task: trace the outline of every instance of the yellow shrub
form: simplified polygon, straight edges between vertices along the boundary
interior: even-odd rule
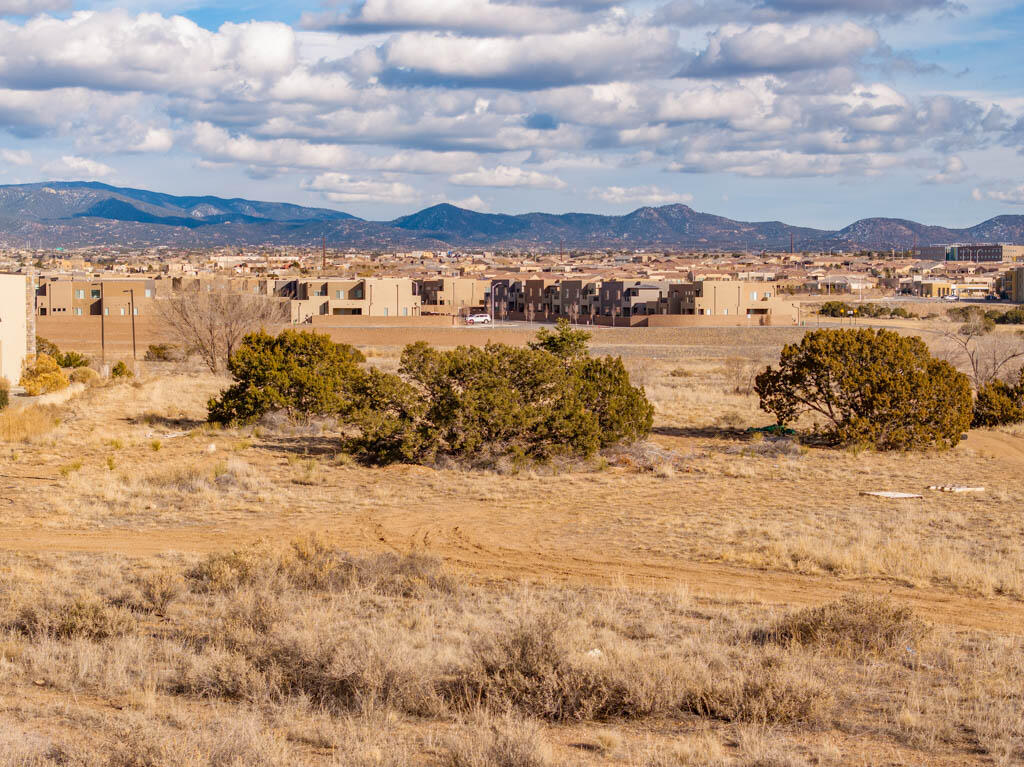
[[[46,354],[38,354],[34,362],[27,365],[22,375],[20,383],[31,397],[61,390],[70,385],[67,377],[61,370],[54,358]]]
[[[84,367],[72,369],[69,375],[70,381],[74,383],[81,383],[87,386],[92,386],[100,383],[101,379],[100,375],[92,368]]]

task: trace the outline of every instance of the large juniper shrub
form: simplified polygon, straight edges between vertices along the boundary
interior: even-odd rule
[[[956,446],[971,422],[972,400],[969,379],[947,362],[933,357],[922,340],[885,330],[863,329],[826,329],[807,333],[799,344],[784,347],[778,368],[769,367],[757,377],[755,387],[764,410],[775,415],[781,424],[791,423],[808,412],[824,423],[823,438],[835,444],[868,444],[884,451]]]
[[[350,406],[353,382],[360,374],[357,365],[365,360],[361,352],[349,345],[335,343],[326,335],[288,330],[275,337],[262,331],[245,336],[240,348],[230,359],[228,367],[235,383],[209,404],[209,419],[213,422],[236,424],[252,423],[271,411],[283,411],[294,420],[303,420],[315,415],[338,415]]]

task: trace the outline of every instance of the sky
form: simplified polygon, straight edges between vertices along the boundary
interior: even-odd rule
[[[0,0],[0,184],[83,179],[177,194],[211,194],[336,208],[364,218],[387,220],[443,201],[486,212],[627,212],[645,205],[683,204],[731,218],[838,229],[862,217],[888,216],[962,228],[1001,214],[1024,214],[1024,3],[983,0],[316,0],[228,2],[224,0]]]

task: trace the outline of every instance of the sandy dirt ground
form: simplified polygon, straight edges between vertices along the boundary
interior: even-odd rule
[[[800,502],[810,509],[821,500],[787,496],[769,483],[726,477],[684,475],[662,479],[613,470],[599,474],[508,478],[407,466],[385,468],[325,467],[310,484],[295,483],[296,461],[280,451],[286,440],[268,439],[238,451],[269,484],[258,498],[199,494],[166,501],[157,500],[140,509],[95,511],[96,502],[78,517],[48,504],[48,489],[64,488],[88,498],[92,484],[104,483],[103,456],[114,454],[135,474],[181,463],[209,463],[231,452],[238,436],[221,433],[166,440],[162,451],[145,454],[145,442],[155,431],[130,416],[112,419],[107,435],[123,440],[134,459],[89,440],[97,425],[92,419],[70,421],[62,440],[37,451],[32,461],[7,462],[0,475],[0,504],[8,510],[0,530],[0,548],[15,552],[100,552],[137,556],[232,549],[258,539],[287,540],[312,531],[350,551],[422,551],[440,556],[454,569],[484,580],[512,578],[686,590],[713,598],[792,605],[819,604],[852,590],[892,594],[935,620],[951,625],[1009,633],[1024,633],[1024,602],[1000,597],[980,598],[889,578],[818,576],[694,560],[689,551],[672,543],[707,523],[691,505],[696,500],[703,513],[749,508],[752,516],[767,511],[800,513]],[[986,480],[1019,476],[1024,470],[1024,439],[1009,434],[976,432],[970,436],[967,456],[984,458]],[[900,503],[860,499],[858,487],[833,488],[830,503],[840,507],[868,503],[864,513],[900,515]],[[684,456],[710,449],[707,436],[658,436],[658,442]],[[938,509],[962,504],[985,505],[977,500],[934,493],[924,503]],[[940,477],[958,458],[955,451],[926,464],[922,476]],[[62,474],[75,457],[84,464],[77,484]],[[114,415],[118,397],[103,391],[99,411]]]

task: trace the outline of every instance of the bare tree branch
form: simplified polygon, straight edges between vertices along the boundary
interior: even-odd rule
[[[1024,362],[1024,333],[993,332],[981,323],[976,321],[965,323],[956,332],[946,331],[941,336],[950,343],[951,349],[947,356],[949,361],[966,370],[976,390],[998,379],[1004,379],[1014,374]]]
[[[288,321],[288,301],[264,296],[237,293],[213,292],[200,289],[177,292],[156,302],[158,313],[173,335],[181,342],[188,352],[197,354],[206,366],[214,373],[222,371],[246,334],[263,328],[279,325]]]

